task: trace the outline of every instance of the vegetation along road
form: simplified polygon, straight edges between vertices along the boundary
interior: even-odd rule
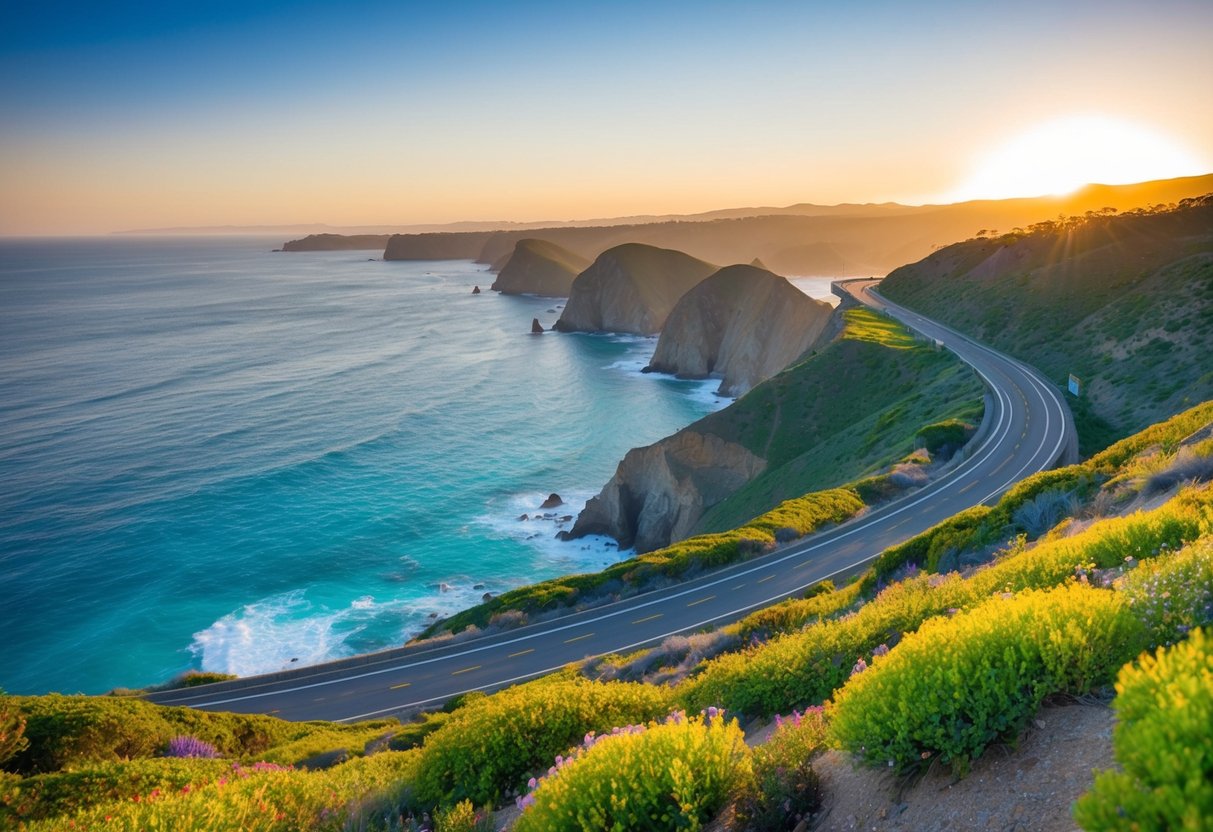
[[[673,634],[732,621],[756,609],[800,593],[817,582],[854,571],[894,545],[967,508],[994,500],[1021,479],[1062,462],[1076,461],[1077,443],[1072,418],[1060,392],[1031,368],[885,300],[871,290],[875,281],[851,281],[840,286],[863,303],[887,312],[929,338],[940,341],[976,370],[987,386],[987,404],[982,426],[962,461],[926,487],[839,526],[763,556],[676,585],[542,623],[447,646],[402,648],[280,673],[149,695],[153,702],[227,711],[268,713],[294,720],[318,719],[352,721],[438,704],[454,695],[473,690],[491,690],[543,674],[584,658],[652,645]]]

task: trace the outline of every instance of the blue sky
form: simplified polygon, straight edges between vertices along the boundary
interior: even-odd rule
[[[1152,127],[1204,162],[1213,154],[1213,108],[1209,108],[1213,3],[627,3],[221,3],[7,4],[0,19],[0,233],[93,233],[129,226],[327,221],[334,223],[408,222],[497,217],[525,219],[697,210],[743,204],[914,199],[945,192],[962,179],[977,150],[1032,124],[1076,112],[1093,112]]]

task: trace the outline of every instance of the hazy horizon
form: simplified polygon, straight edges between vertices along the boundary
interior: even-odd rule
[[[886,202],[917,204],[1064,192],[1083,181],[1117,184],[1213,172],[1213,109],[1202,107],[1213,65],[1206,41],[1213,28],[1213,6],[1174,0],[1149,5],[1086,2],[982,8],[951,2],[907,5],[877,2],[843,8],[773,3],[562,6],[548,3],[427,5],[363,3],[337,8],[307,4],[211,4],[202,11],[115,4],[8,8],[0,35],[0,65],[10,82],[0,92],[0,236],[105,234],[136,229],[236,225],[408,225],[476,221],[530,222],[703,212],[731,207]]]

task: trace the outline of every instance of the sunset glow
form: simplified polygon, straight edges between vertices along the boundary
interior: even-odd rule
[[[1151,128],[1104,116],[1081,115],[1061,118],[1040,124],[1014,136],[976,159],[973,174],[956,189],[938,200],[944,202],[1029,196],[1068,194],[1088,183],[1123,184],[1206,173],[1209,164],[1174,140]]]

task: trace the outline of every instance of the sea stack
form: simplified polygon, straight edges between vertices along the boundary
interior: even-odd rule
[[[716,270],[716,266],[681,252],[637,243],[628,243],[606,250],[573,282],[568,303],[554,328],[560,331],[615,332],[649,335],[658,333],[680,297]]]
[[[491,288],[504,294],[530,294],[548,297],[568,297],[574,278],[590,264],[589,260],[550,242],[536,239],[519,240]]]
[[[481,291],[478,285],[473,287],[472,294],[475,295],[481,294]]]
[[[531,329],[531,334],[541,334],[545,332],[544,327],[540,323],[537,318],[533,318]]]
[[[834,309],[828,304],[809,297],[781,277],[755,266],[737,265],[724,268],[694,287],[680,299],[666,321],[648,370],[674,374],[686,378],[722,377],[719,393],[737,397],[782,370],[816,344],[825,335]]]

